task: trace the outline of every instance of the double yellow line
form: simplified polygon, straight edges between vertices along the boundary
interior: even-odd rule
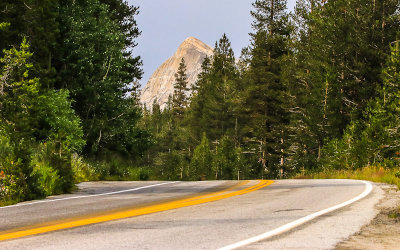
[[[221,191],[209,194],[159,204],[150,206],[123,211],[110,213],[110,214],[77,219],[52,225],[40,226],[28,229],[22,229],[5,232],[0,232],[0,241],[12,239],[55,231],[104,222],[114,220],[127,218],[142,215],[148,214],[195,205],[219,200],[227,198],[252,192],[272,184],[274,181],[264,180],[260,180],[257,184],[240,190],[232,191],[249,183],[249,181],[242,181],[237,185]]]

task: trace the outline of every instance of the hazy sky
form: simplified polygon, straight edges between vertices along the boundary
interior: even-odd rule
[[[144,74],[141,84],[144,85],[157,67],[174,54],[179,45],[189,36],[194,36],[214,48],[215,41],[217,41],[225,32],[231,41],[236,56],[240,56],[241,49],[249,44],[249,38],[248,33],[251,32],[251,25],[252,19],[250,15],[251,4],[255,0],[129,0],[130,3],[140,7],[140,13],[137,17],[137,21],[142,34],[137,41],[139,45],[134,50],[135,54],[142,57]],[[288,8],[292,10],[296,0],[288,0]]]

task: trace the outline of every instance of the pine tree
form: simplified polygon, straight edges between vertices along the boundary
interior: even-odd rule
[[[208,123],[203,117],[207,93],[206,89],[209,88],[209,82],[210,74],[211,62],[210,58],[206,57],[203,62],[201,66],[202,71],[200,73],[196,82],[192,87],[192,95],[190,100],[190,104],[186,114],[189,128],[191,133],[195,139],[194,146],[200,143],[204,129]]]
[[[261,147],[260,157],[260,161],[267,169],[271,174],[277,176],[278,170],[283,168],[285,163],[285,156],[287,152],[286,139],[287,134],[286,127],[289,121],[287,88],[282,79],[282,70],[284,63],[284,57],[289,53],[288,42],[290,29],[285,11],[286,9],[286,1],[274,0],[270,1],[257,1],[252,5],[256,8],[251,13],[254,18],[253,27],[255,33],[251,34],[252,40],[248,70],[244,74],[243,80],[245,85],[245,89],[241,95],[242,105],[241,103],[242,125],[241,133],[244,138],[244,142],[251,148],[258,151]]]
[[[398,152],[400,151],[400,142],[399,138],[400,134],[400,111],[399,107],[400,103],[400,49],[399,42],[395,42],[391,49],[391,54],[388,58],[386,66],[383,70],[383,86],[379,88],[378,97],[370,101],[366,109],[363,113],[363,119],[359,120],[353,120],[346,129],[342,138],[331,140],[323,149],[321,164],[324,168],[328,168],[345,169],[345,168],[358,169],[366,166],[377,165],[388,167],[399,166]]]
[[[278,33],[287,33],[287,19],[288,17],[286,12],[287,6],[287,0],[257,0],[252,4],[255,10],[251,11],[251,14],[254,19],[252,26],[255,31],[266,31],[270,35]]]
[[[176,72],[175,76],[174,91],[172,107],[175,118],[175,119],[180,120],[182,119],[186,108],[187,108],[188,102],[187,92],[189,91],[187,78],[186,71],[186,67],[184,58],[182,58],[178,68],[177,74]]]
[[[297,139],[295,153],[303,159],[301,165],[309,167],[315,167],[316,163],[320,159],[321,151],[325,142],[335,138],[340,138],[351,121],[361,119],[370,99],[376,97],[377,89],[381,81],[381,71],[384,64],[389,42],[395,39],[396,25],[393,18],[396,11],[396,1],[391,0],[369,1],[354,0],[348,1],[341,0],[337,1],[305,0],[298,2],[295,18],[297,22],[297,33],[291,69],[286,72],[287,82],[291,84],[291,93],[295,98],[296,102],[293,107],[296,112],[298,123],[291,126],[296,129]]]
[[[234,106],[232,101],[236,94],[235,83],[238,77],[238,73],[236,67],[234,54],[229,40],[225,34],[216,44],[210,66],[208,59],[204,59],[203,70],[196,85],[197,89],[192,99],[190,106],[191,119],[190,124],[199,124],[194,126],[196,136],[200,135],[205,131],[211,140],[216,140],[227,134],[232,133],[235,127]]]

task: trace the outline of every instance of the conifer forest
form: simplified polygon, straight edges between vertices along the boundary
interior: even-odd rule
[[[287,0],[254,0],[252,4],[252,34],[242,34],[250,39],[240,55],[234,55],[228,35],[215,38],[214,55],[203,60],[196,84],[189,87],[183,58],[175,75],[174,92],[164,110],[156,103],[147,108],[139,102],[140,89],[139,82],[143,74],[141,57],[133,52],[142,31],[135,21],[141,6],[132,6],[124,0],[24,0],[1,0],[0,8],[0,205],[72,191],[78,182],[92,180],[220,180],[291,178],[299,174],[335,170],[357,170],[371,165],[393,170],[400,179],[400,0],[298,0],[294,11],[287,10]]]

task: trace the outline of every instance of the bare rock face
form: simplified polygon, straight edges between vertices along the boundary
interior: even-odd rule
[[[161,109],[165,108],[167,104],[169,95],[173,95],[175,76],[182,58],[184,58],[187,69],[186,73],[188,78],[188,87],[192,86],[196,81],[198,75],[201,71],[201,65],[206,56],[210,57],[213,53],[213,49],[209,46],[194,37],[189,37],[181,44],[175,54],[167,60],[154,72],[144,88],[142,89],[140,97],[140,103],[145,104],[148,109],[152,107],[154,101],[160,105]]]

